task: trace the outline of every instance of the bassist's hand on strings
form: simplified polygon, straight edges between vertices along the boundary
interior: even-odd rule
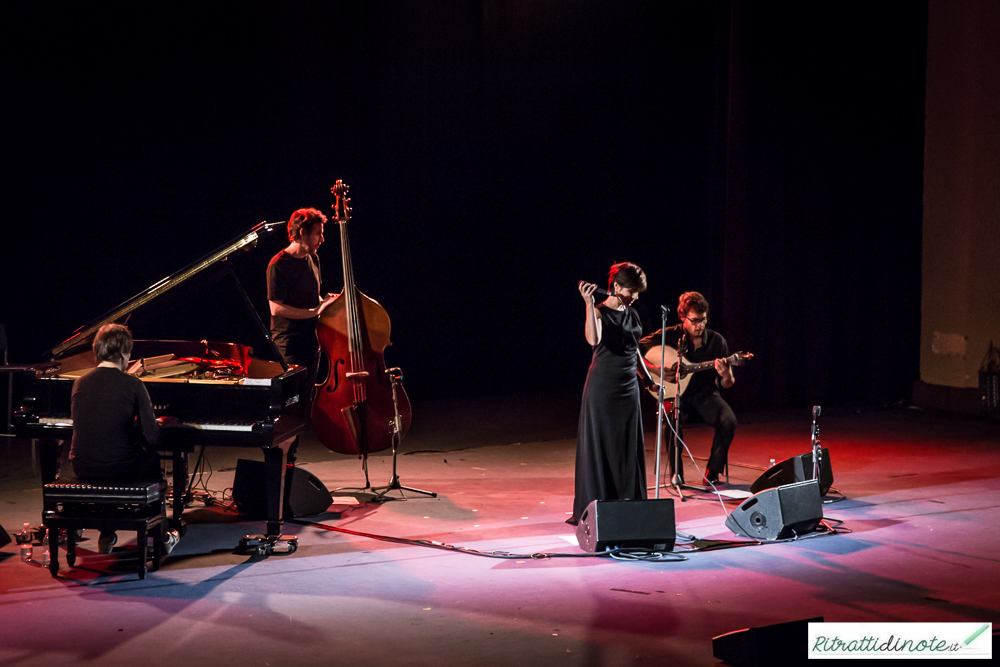
[[[326,307],[337,299],[338,295],[331,294],[327,294],[321,298],[320,304],[315,308],[316,316],[323,317],[323,312]]]

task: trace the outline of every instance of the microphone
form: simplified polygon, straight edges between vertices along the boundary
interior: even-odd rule
[[[595,287],[594,293],[603,295],[608,296],[614,295],[610,292],[599,287]],[[587,281],[580,281],[582,283]]]

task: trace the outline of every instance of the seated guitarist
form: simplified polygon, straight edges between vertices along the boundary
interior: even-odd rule
[[[731,367],[726,358],[730,354],[726,340],[717,332],[707,328],[709,304],[700,292],[686,292],[680,296],[677,312],[682,324],[666,328],[666,344],[677,349],[684,340],[683,360],[687,363],[697,363],[714,360],[715,375],[705,372],[692,374],[686,388],[680,398],[679,406],[682,423],[688,420],[692,413],[697,413],[705,423],[714,427],[715,432],[705,477],[705,481],[715,484],[726,467],[728,452],[735,434],[737,420],[730,406],[720,395],[720,388],[727,389],[733,386],[735,381]],[[640,348],[642,354],[661,343],[662,329],[641,339]],[[671,389],[667,387],[667,396],[673,396]],[[667,379],[672,383],[676,380],[667,375]]]

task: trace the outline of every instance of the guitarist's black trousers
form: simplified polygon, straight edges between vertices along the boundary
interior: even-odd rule
[[[704,423],[714,428],[714,436],[708,464],[708,470],[719,475],[725,472],[729,449],[734,438],[737,422],[734,412],[717,390],[710,392],[703,392],[690,396],[686,393],[681,396],[680,407],[681,424],[689,423],[696,413]]]

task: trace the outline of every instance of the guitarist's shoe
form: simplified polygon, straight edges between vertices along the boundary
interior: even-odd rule
[[[704,476],[704,480],[707,484],[716,485],[720,484],[719,478],[719,474],[710,470],[707,470]]]

